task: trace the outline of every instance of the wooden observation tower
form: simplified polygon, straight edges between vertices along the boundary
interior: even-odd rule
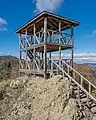
[[[78,22],[71,20],[65,18],[46,11],[44,11],[16,31],[20,36],[20,50],[19,69],[19,73],[22,74],[26,74],[41,75],[45,77],[43,78],[47,78],[49,74],[50,78],[51,77],[58,74],[62,75],[63,79],[65,77],[67,77],[72,86],[72,93],[75,97],[75,98],[79,100],[79,104],[81,101],[81,103],[84,107],[83,110],[81,106],[81,108],[83,111],[78,113],[79,118],[78,119],[86,118],[86,114],[84,113],[84,108],[87,107],[93,115],[96,115],[96,95],[94,91],[96,91],[96,86],[93,84],[83,76],[77,71],[73,68],[73,62],[74,42],[74,27],[78,26],[79,24]],[[71,54],[71,59],[69,60],[62,59],[61,52],[66,50],[70,50]],[[52,53],[55,52],[59,55],[55,55],[60,57],[59,58],[57,61],[56,59],[54,60],[52,56],[53,56]],[[75,115],[74,113],[74,117],[73,119],[77,118],[77,110]],[[91,118],[87,117],[91,120],[92,117],[90,113],[90,117]],[[94,108],[95,106],[95,110]]]
[[[58,62],[57,60],[59,67],[61,63],[61,52],[64,50],[71,50],[71,55],[72,55],[70,64],[73,68],[73,58],[74,40],[74,27],[78,26],[79,24],[78,22],[71,20],[65,18],[49,12],[45,11],[35,17],[30,21],[24,25],[16,31],[20,36],[20,54],[19,69],[20,73],[39,75],[43,75],[45,79],[48,73],[49,74],[50,74],[52,67],[51,58],[52,60],[52,54],[53,52],[57,52],[59,57]],[[68,30],[68,32],[67,33],[64,31]]]

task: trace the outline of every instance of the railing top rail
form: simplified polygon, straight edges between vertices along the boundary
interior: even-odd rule
[[[70,70],[72,70],[76,73],[86,81],[90,84],[95,88],[96,88],[96,86],[88,80],[86,78],[73,68],[64,61],[63,60],[61,61],[65,64],[70,68],[72,69]]]
[[[73,81],[85,92],[86,92],[86,94],[90,96],[92,99],[96,101],[96,98],[91,95],[87,90],[82,87],[84,86],[82,86],[74,79],[67,73],[56,63],[52,60],[51,60],[61,71],[62,69],[62,73],[63,72]],[[85,79],[86,79],[86,78],[85,77]],[[88,82],[89,82],[89,81],[88,80]],[[91,84],[91,83],[90,82],[90,84]],[[95,87],[96,87],[96,86],[95,85]]]
[[[58,32],[58,31],[50,29],[47,29],[47,32],[56,32],[54,33]]]

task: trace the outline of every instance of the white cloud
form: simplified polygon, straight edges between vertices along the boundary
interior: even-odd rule
[[[7,21],[0,17],[0,24],[2,25],[6,25],[7,23]]]
[[[3,25],[7,25],[7,21],[0,17],[0,31],[7,31],[7,28]]]
[[[52,11],[53,11],[59,8],[62,2],[64,2],[64,0],[34,0],[34,1],[36,5],[36,10],[34,11],[41,12],[45,10]]]
[[[74,53],[74,62],[77,63],[96,63],[96,53]],[[62,54],[62,59],[70,59],[71,58],[71,54]],[[57,59],[59,59],[59,55],[57,54],[52,54],[53,57],[52,58],[56,60]]]
[[[0,26],[0,31],[7,31],[7,28],[3,26]]]

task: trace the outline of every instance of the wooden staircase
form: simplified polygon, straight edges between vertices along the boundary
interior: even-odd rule
[[[70,82],[70,84],[72,88],[72,97],[73,97],[81,104],[78,104],[79,111],[78,114],[78,120],[82,120],[88,116],[88,114],[86,115],[85,111],[84,113],[85,109],[88,109],[90,111],[91,115],[89,114],[88,120],[93,120],[93,116],[96,115],[96,86],[89,81],[73,68],[64,61],[62,60],[59,62],[58,63],[53,60],[49,60],[51,61],[51,68],[50,77],[51,77],[57,74],[57,75],[60,74],[64,77],[68,77],[67,78]],[[76,119],[74,116],[74,120]]]

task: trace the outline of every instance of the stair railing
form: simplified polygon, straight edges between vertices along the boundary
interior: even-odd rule
[[[79,90],[80,88],[83,92],[87,93],[86,94],[89,102],[89,98],[94,99],[92,100],[96,101],[96,98],[94,94],[92,94],[92,89],[90,88],[93,88],[93,90],[96,90],[96,86],[89,81],[85,78],[78,72],[69,65],[66,63],[64,63],[66,62],[61,60],[61,66],[60,66],[55,62],[52,60],[51,61],[51,75],[50,73],[51,77],[54,72],[54,65],[60,70],[58,71],[62,71],[63,77],[67,76],[69,80],[73,82],[77,85],[79,89],[78,88],[78,92],[79,94]],[[70,69],[72,73],[73,72],[74,75],[77,74],[80,76],[80,80],[82,81],[78,82],[75,77],[74,79],[74,76],[70,75]],[[84,87],[84,82],[85,80],[88,84],[89,85],[89,89],[87,91]],[[64,70],[65,64],[67,69],[68,70]]]
[[[69,74],[69,71],[72,71],[72,76],[71,77],[76,80],[77,79],[77,82],[84,88],[88,91],[88,93],[92,94],[93,91],[95,91],[96,92],[96,86],[88,80],[73,68],[64,61],[61,61],[63,65],[66,65],[67,69],[68,72],[67,73]],[[79,80],[78,80],[78,77],[79,77]],[[94,90],[92,91],[92,90]],[[63,67],[63,66],[62,67]]]

